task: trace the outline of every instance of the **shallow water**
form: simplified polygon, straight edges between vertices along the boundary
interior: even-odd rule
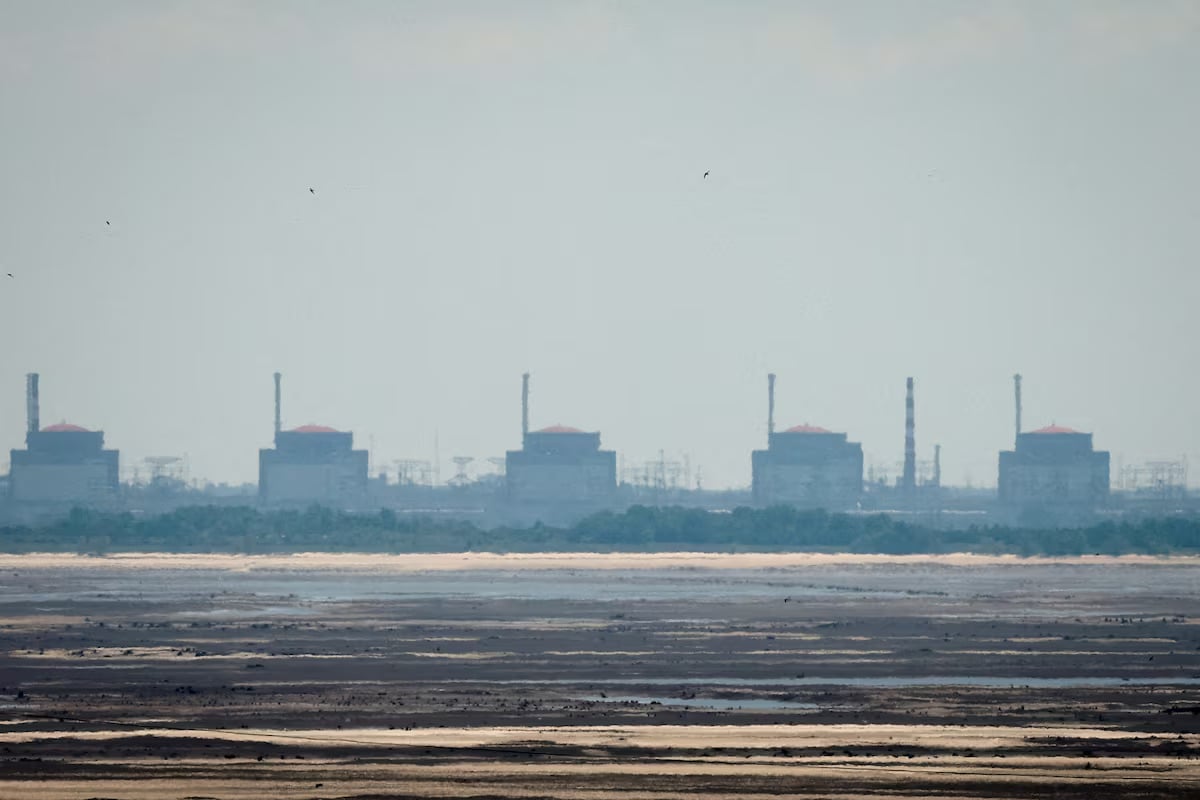
[[[656,704],[666,706],[674,706],[710,710],[776,710],[799,709],[816,709],[820,707],[817,703],[754,698],[740,699],[712,698],[685,698],[658,696],[624,695],[585,695],[576,699],[592,702],[617,703],[632,703],[646,705]]]
[[[963,686],[1009,688],[1100,688],[1113,686],[1200,685],[1200,676],[1170,677],[1127,678],[1112,676],[1051,678],[1026,676],[908,676],[886,677],[830,677],[806,676],[789,678],[688,677],[670,678],[621,678],[578,680],[507,680],[494,682],[509,684],[614,685],[751,686],[755,687],[834,686],[849,686],[893,688],[932,686]]]

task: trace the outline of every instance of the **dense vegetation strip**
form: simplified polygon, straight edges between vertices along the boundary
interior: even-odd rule
[[[688,508],[634,506],[625,511],[596,513],[569,527],[531,526],[482,529],[468,521],[404,515],[386,509],[375,514],[345,513],[318,506],[302,511],[262,511],[248,507],[196,506],[153,516],[74,509],[65,519],[44,525],[0,527],[0,552],[82,552],[286,553],[308,551],[402,553],[483,551],[500,552],[577,551],[793,551],[916,554],[959,552],[1029,555],[1130,554],[1200,554],[1200,519],[1178,518],[1103,523],[1083,528],[1044,529],[980,526],[959,530],[941,530],[879,515],[845,515],[780,506],[763,509],[738,508],[727,514]]]

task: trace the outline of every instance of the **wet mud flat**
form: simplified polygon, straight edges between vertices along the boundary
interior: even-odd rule
[[[140,558],[0,557],[0,798],[746,797],[751,796],[1200,797],[1200,562],[1186,559],[1050,561],[769,557],[455,557]]]

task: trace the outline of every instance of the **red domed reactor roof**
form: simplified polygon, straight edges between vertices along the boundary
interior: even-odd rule
[[[311,424],[306,424],[293,429],[289,432],[300,433],[339,433],[336,429],[327,426]]]
[[[51,432],[55,433],[60,432],[90,432],[88,429],[75,425],[67,423],[61,423],[48,426],[41,429],[42,432]]]
[[[535,433],[569,433],[584,433],[584,431],[574,427],[557,424],[552,426],[535,431]]]
[[[828,434],[833,432],[822,427],[804,424],[800,425],[794,426],[785,430],[784,433]]]
[[[1059,426],[1056,423],[1030,432],[1034,434],[1078,434],[1082,432],[1067,427]]]

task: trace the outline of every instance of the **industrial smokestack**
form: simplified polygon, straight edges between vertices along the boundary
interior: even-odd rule
[[[1022,376],[1018,373],[1013,376],[1014,385],[1015,407],[1015,428],[1016,436],[1019,437],[1022,429],[1022,401],[1021,386]]]
[[[274,432],[277,436],[281,431],[281,372],[275,372],[273,376],[274,378]]]
[[[39,377],[38,373],[28,373],[27,378],[27,431],[34,434],[40,430],[39,388],[38,390]]]
[[[913,377],[907,378],[906,405],[905,450],[902,484],[902,488],[907,492],[914,491],[916,483],[915,465],[915,433]]]
[[[522,441],[529,434],[529,390],[530,374],[527,372],[522,375]]]
[[[934,467],[933,484],[935,488],[941,486],[941,474],[940,457],[941,447],[940,443],[935,445],[934,460]]]
[[[768,376],[768,418],[767,422],[768,438],[774,433],[775,382],[777,376],[771,372]]]

